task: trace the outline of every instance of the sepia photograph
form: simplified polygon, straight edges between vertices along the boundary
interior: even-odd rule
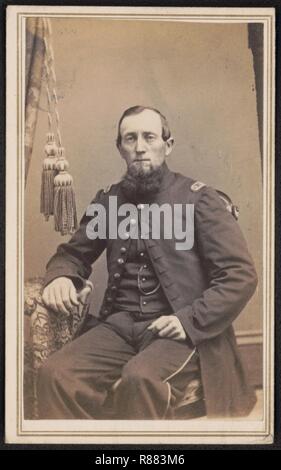
[[[73,7],[32,5],[7,7],[7,25],[6,286],[6,443],[141,443],[171,444],[224,443],[273,443],[274,389],[274,128],[275,14],[272,8]]]

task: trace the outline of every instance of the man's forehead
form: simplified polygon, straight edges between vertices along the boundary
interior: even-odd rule
[[[126,116],[122,121],[120,127],[120,133],[123,134],[128,132],[139,131],[147,131],[147,132],[151,131],[158,133],[160,136],[162,133],[162,124],[161,119],[159,114],[154,111],[150,110],[145,110],[140,113],[132,115]]]

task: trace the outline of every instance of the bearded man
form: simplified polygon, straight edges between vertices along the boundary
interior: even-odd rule
[[[188,385],[203,390],[205,411],[208,417],[244,416],[250,412],[255,402],[255,394],[247,382],[237,348],[232,324],[254,293],[257,281],[254,265],[237,222],[217,192],[204,184],[169,170],[166,159],[172,150],[174,142],[166,118],[155,108],[136,106],[124,111],[118,126],[117,148],[127,165],[127,171],[120,182],[98,192],[91,204],[98,204],[109,214],[110,201],[113,197],[119,210],[125,204],[135,205],[137,217],[131,218],[128,230],[122,234],[117,231],[114,237],[105,226],[105,236],[89,237],[89,225],[93,219],[93,212],[89,211],[82,217],[79,228],[68,243],[61,244],[47,266],[43,299],[46,305],[57,312],[68,314],[78,305],[77,293],[91,273],[91,266],[103,251],[107,250],[108,282],[99,316],[89,315],[83,334],[50,357],[40,370],[38,386],[40,419],[94,419],[103,418],[104,405],[114,386],[114,410],[118,419],[159,419],[175,417],[175,408],[186,392]],[[151,226],[143,236],[141,224],[142,210],[153,204],[162,207],[167,204],[172,207],[178,204],[194,208],[194,239],[189,249],[178,249],[176,233],[169,237],[164,236],[164,223],[159,223],[160,237],[153,239]],[[117,226],[125,218],[117,212]],[[183,227],[188,222],[183,210]],[[131,236],[133,227],[137,236]]]

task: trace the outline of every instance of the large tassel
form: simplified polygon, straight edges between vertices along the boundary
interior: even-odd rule
[[[47,133],[47,142],[44,149],[46,156],[43,162],[41,185],[40,212],[44,215],[46,220],[48,220],[50,215],[54,214],[54,179],[57,173],[56,165],[57,159],[58,148],[55,142],[55,137],[53,133]]]
[[[71,234],[77,229],[77,218],[75,196],[73,188],[73,178],[67,171],[69,165],[65,157],[64,147],[59,147],[58,152],[58,158],[56,168],[59,172],[54,179],[54,214],[55,230],[61,232],[62,235]]]

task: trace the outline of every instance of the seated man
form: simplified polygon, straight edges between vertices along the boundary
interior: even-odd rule
[[[117,147],[127,166],[127,171],[121,181],[106,190],[100,190],[82,218],[78,230],[67,243],[61,244],[47,266],[43,299],[47,306],[58,312],[69,314],[78,303],[76,291],[91,274],[91,266],[103,251],[107,249],[108,281],[99,317],[90,316],[86,332],[49,358],[40,370],[38,387],[40,419],[97,419],[103,417],[103,406],[113,385],[118,381],[114,395],[116,412],[119,419],[161,419],[172,416],[173,407],[183,395],[189,382],[200,379],[203,386],[207,417],[243,416],[250,412],[255,402],[254,392],[248,385],[237,349],[232,323],[254,293],[257,282],[255,269],[237,222],[215,190],[180,174],[170,171],[165,160],[172,150],[173,139],[166,119],[157,109],[136,106],[125,111],[119,121]],[[162,210],[171,216],[162,223],[159,215]],[[136,216],[126,217],[127,213],[134,209]],[[184,242],[183,227],[189,232]],[[177,217],[181,214],[179,230]]]

